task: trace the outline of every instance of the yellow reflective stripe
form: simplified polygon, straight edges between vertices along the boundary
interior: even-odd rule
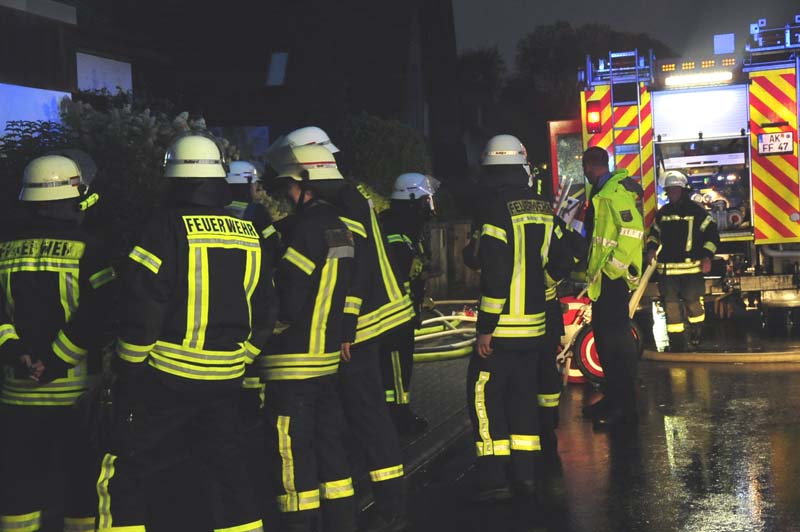
[[[248,323],[252,329],[252,299],[260,277],[262,256],[259,248],[254,250],[246,252],[246,257],[244,279],[244,288],[246,296],[248,315]]]
[[[701,323],[705,321],[705,314],[703,314],[699,316],[688,316],[687,318],[688,322],[692,324]]]
[[[480,311],[482,311],[494,314],[501,314],[506,302],[506,298],[493,298],[486,296],[482,296],[480,303]]]
[[[133,525],[129,526],[118,527],[106,528],[97,528],[98,532],[146,532],[146,529],[144,525]]]
[[[665,215],[661,217],[661,221],[688,221],[689,219],[693,219],[693,216],[670,215],[669,215]]]
[[[508,243],[507,236],[505,229],[489,224],[483,224],[481,232],[481,236],[489,236],[497,239],[506,244]]]
[[[717,249],[717,245],[713,242],[711,241],[707,241],[703,246],[703,248],[711,252],[711,253],[715,253]]]
[[[406,244],[410,247],[413,247],[413,243],[408,236],[401,234],[390,234],[386,236],[388,243],[395,243]]]
[[[296,266],[307,275],[311,275],[315,268],[314,262],[309,259],[292,247],[289,247],[284,254],[283,258]]]
[[[385,249],[378,220],[374,210],[370,209],[370,218],[373,236],[378,257],[379,266],[386,293],[390,301],[395,301],[400,300],[403,296],[393,272],[392,267]]]
[[[346,296],[344,308],[344,313],[359,315],[360,311],[363,301],[361,298],[353,296]]]
[[[656,237],[651,235],[647,238],[646,243],[650,243],[657,244],[659,243],[659,239]]]
[[[614,248],[618,246],[618,241],[616,240],[605,238],[601,236],[595,236],[593,239],[593,243],[598,246]]]
[[[309,352],[312,355],[324,353],[326,342],[326,333],[328,320],[330,312],[333,293],[336,285],[338,270],[338,259],[327,258],[320,274],[320,282],[315,301],[310,325]]]
[[[659,273],[670,275],[678,275],[695,273],[699,273],[702,271],[700,259],[681,263],[658,263],[658,269]]]
[[[486,442],[476,442],[476,456],[480,457],[487,456],[509,456],[511,453],[510,440],[504,439],[502,440],[498,440]]]
[[[0,387],[0,401],[4,404],[23,406],[56,406],[61,407],[74,405],[77,400],[96,380],[95,376],[81,375],[56,379],[50,383],[40,384],[28,379],[14,379],[6,378]],[[73,374],[82,369],[86,362],[67,372]]]
[[[260,377],[244,377],[242,384],[242,388],[250,390],[251,389],[260,389],[265,385],[261,382]]]
[[[545,289],[545,300],[547,301],[551,301],[557,298],[557,290],[556,286],[547,286]]]
[[[51,345],[53,352],[61,359],[65,362],[73,366],[78,364],[84,360],[88,354],[88,350],[80,347],[73,343],[66,335],[63,330],[60,330],[56,338]]]
[[[292,447],[292,439],[290,433],[290,426],[291,418],[287,416],[278,416],[277,422],[278,442],[278,448],[281,459],[281,476],[282,484],[285,494],[278,497],[280,512],[293,512],[311,509],[319,507],[319,489],[297,493],[295,482],[294,461]]]
[[[395,391],[393,390],[385,390],[385,399],[387,403],[394,403],[395,401]]]
[[[493,454],[493,444],[490,433],[488,415],[485,402],[485,387],[490,378],[490,372],[481,371],[475,384],[474,389],[475,396],[474,401],[475,410],[478,421],[478,432],[481,438],[478,456],[482,456],[488,454]]]
[[[340,352],[335,352],[312,355],[307,353],[297,354],[268,354],[259,358],[259,370],[266,380],[301,380],[336,374],[338,370],[340,358]]]
[[[0,327],[0,346],[1,346],[10,340],[19,340],[19,337],[14,326],[11,324],[2,324]]]
[[[644,231],[625,227],[620,229],[619,235],[622,236],[638,239],[642,239],[644,236]]]
[[[397,404],[409,404],[409,395],[404,388],[402,366],[400,360],[400,355],[399,351],[392,351],[391,356],[393,375],[395,396],[394,399]]]
[[[153,273],[157,275],[162,264],[162,260],[152,253],[139,246],[134,246],[133,250],[128,255],[130,259],[142,265]]]
[[[684,323],[679,323],[675,324],[667,324],[667,332],[670,333],[680,333],[685,331],[685,327]]]
[[[109,482],[113,477],[115,473],[115,462],[118,456],[111,454],[105,454],[102,461],[100,473],[97,484],[98,504],[98,527],[100,530],[112,528],[113,522],[113,518],[111,514],[111,501],[108,486]]]
[[[263,532],[263,523],[261,519],[248,523],[230,527],[214,529],[214,532]]]
[[[403,477],[404,473],[404,468],[402,464],[371,471],[369,473],[371,481],[376,483],[378,482],[382,482],[398,478]]]
[[[538,337],[544,335],[546,329],[544,325],[537,327],[519,327],[497,326],[492,334],[497,337],[510,338],[519,338]]]
[[[406,294],[401,300],[388,303],[382,307],[368,314],[359,316],[357,324],[357,329],[355,342],[357,343],[366,341],[409,321],[415,316],[415,311],[409,296]],[[365,324],[370,322],[370,326]]]
[[[89,281],[92,288],[97,289],[103,286],[116,279],[116,273],[113,267],[108,267],[90,276]]]
[[[263,239],[267,239],[272,236],[278,233],[277,232],[277,231],[273,225],[270,225],[264,229],[261,234],[261,235]]]
[[[244,373],[244,363],[239,364],[228,367],[204,367],[195,365],[179,363],[172,359],[161,356],[154,352],[148,362],[150,366],[160,371],[188,379],[199,380],[230,380],[240,378]]]
[[[512,451],[537,451],[541,450],[540,437],[537,435],[520,435],[510,434],[510,446]]]
[[[245,363],[250,363],[254,361],[257,356],[261,353],[261,349],[256,347],[248,341],[245,341],[242,345],[244,350],[245,358]]]
[[[209,300],[209,282],[208,247],[190,246],[188,269],[188,297],[185,340],[190,348],[201,348],[204,344],[208,322]]]
[[[553,230],[553,233],[558,237],[556,238],[561,239],[563,236],[563,232],[559,226],[555,226]]]
[[[12,515],[4,515],[0,516],[0,531],[17,532],[34,532],[39,530],[41,525],[41,511],[37,511],[26,514]]]
[[[339,218],[346,226],[351,232],[357,234],[363,238],[367,238],[367,233],[364,225],[357,221],[341,216]]]
[[[95,521],[94,517],[82,517],[78,518],[72,517],[64,517],[64,525],[63,532],[95,532]]]
[[[334,481],[324,482],[320,484],[320,497],[324,500],[334,500],[354,496],[354,491],[352,479],[349,477],[345,479]]]
[[[510,313],[516,315],[520,315],[524,313],[525,306],[526,256],[526,244],[524,232],[524,224],[514,223],[512,225],[514,236],[514,254],[512,276],[512,282],[510,288],[510,300],[509,305]]]
[[[278,503],[279,511],[283,513],[292,512],[312,510],[320,507],[320,499],[319,490],[318,489],[290,495],[278,495]]]
[[[558,407],[560,398],[560,393],[548,394],[537,394],[537,402],[538,406],[543,407]]]
[[[499,325],[535,326],[546,323],[546,312],[538,312],[540,313],[532,314],[513,315],[507,314],[501,315],[498,322]]]
[[[137,345],[129,343],[119,339],[117,342],[117,355],[123,360],[133,363],[143,362],[149,355],[150,351],[154,348],[155,343],[147,345]]]
[[[72,315],[78,308],[79,293],[80,289],[78,282],[78,277],[76,273],[68,272],[59,273],[59,292],[60,300],[64,313],[65,321],[69,321]]]

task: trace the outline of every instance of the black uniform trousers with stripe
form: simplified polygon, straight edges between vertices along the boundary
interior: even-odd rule
[[[284,527],[291,530],[315,530],[314,523],[321,507],[323,530],[334,532],[352,532],[355,528],[355,507],[353,486],[347,452],[343,442],[345,421],[338,393],[336,375],[331,375],[301,380],[276,380],[267,382],[265,407],[267,431],[267,455],[271,457],[270,470]]]
[[[341,363],[339,371],[340,389],[345,415],[355,438],[363,448],[370,475],[373,494],[377,512],[388,519],[406,513],[406,494],[402,454],[397,431],[391,419],[385,399],[381,376],[379,358],[381,337],[376,340],[351,346],[351,361]]]
[[[539,420],[543,452],[552,443],[553,431],[558,427],[559,419],[559,405],[562,386],[562,380],[557,367],[556,358],[564,331],[563,318],[560,302],[557,298],[546,302],[546,334],[544,338],[545,347],[540,357],[537,371],[538,381],[537,400]]]
[[[26,406],[0,405],[0,531],[52,529],[61,529],[62,515],[48,515],[47,510],[63,507],[63,530],[67,532],[90,532],[94,530],[94,518],[97,508],[95,488],[97,455],[82,429],[76,408],[67,406]]]
[[[192,382],[185,386],[170,386],[165,380],[174,378],[146,366],[134,382],[125,382],[126,388],[115,398],[116,420],[113,449],[103,456],[97,486],[99,501],[98,530],[113,530],[119,527],[139,527],[144,525],[148,514],[146,488],[153,474],[170,466],[188,455],[200,469],[206,498],[197,505],[208,505],[214,530],[236,527],[237,532],[262,531],[261,516],[255,503],[241,447],[238,410],[241,383],[239,379],[218,383]]]
[[[414,327],[411,322],[395,329],[386,335],[386,340],[381,341],[380,354],[380,359],[382,378],[386,402],[391,405],[407,405],[410,400],[409,392],[413,368],[414,342]]]
[[[536,451],[540,451],[540,445],[537,409],[533,407],[537,402],[537,367],[544,348],[544,339],[535,347],[513,350],[496,347],[487,359],[473,354],[469,364],[467,378],[467,399],[476,447],[478,474],[480,489],[494,489],[508,486],[511,481],[526,482],[534,480],[534,464]],[[509,463],[511,478],[507,474]]]

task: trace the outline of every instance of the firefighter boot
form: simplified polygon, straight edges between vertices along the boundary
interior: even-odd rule
[[[696,350],[700,346],[702,342],[702,323],[697,323],[695,324],[690,324],[690,329],[689,331],[690,335],[689,342],[692,348]]]
[[[685,334],[681,332],[681,333],[668,333],[669,341],[669,352],[678,353],[687,352],[688,348],[686,339]]]

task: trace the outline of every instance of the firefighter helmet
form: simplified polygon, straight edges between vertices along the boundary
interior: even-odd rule
[[[503,134],[492,137],[487,143],[482,154],[481,163],[483,166],[506,165],[521,165],[528,166],[527,153],[526,149],[519,139],[511,135]]]
[[[688,188],[688,179],[686,175],[679,171],[675,170],[670,170],[665,173],[663,177],[663,188],[673,187]]]
[[[250,184],[257,180],[259,176],[258,169],[250,161],[233,161],[230,164],[226,179],[229,184],[233,185],[246,184]]]
[[[344,179],[338,169],[335,159],[330,151],[320,145],[306,145],[287,149],[287,157],[277,174],[267,185],[268,189],[273,190],[289,181],[302,182],[325,181],[339,181]]]
[[[340,151],[332,142],[326,132],[320,128],[315,126],[309,126],[301,128],[295,130],[278,139],[277,143],[279,147],[283,146],[296,147],[308,145],[320,145],[324,147],[331,153],[336,153]]]
[[[226,164],[223,149],[214,137],[209,134],[192,132],[179,136],[166,151],[164,163],[164,176],[171,178],[226,178],[227,174],[225,168]]]
[[[432,197],[435,193],[438,187],[438,181],[428,176],[418,173],[404,173],[398,177],[395,181],[391,198],[393,200],[413,200],[420,199],[426,196]]]
[[[25,168],[19,198],[22,201],[40,202],[79,198],[82,193],[83,183],[80,168],[72,159],[59,155],[46,155],[32,160]]]

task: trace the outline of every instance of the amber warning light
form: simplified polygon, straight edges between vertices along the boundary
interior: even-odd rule
[[[587,101],[586,106],[586,125],[588,133],[598,133],[602,130],[601,119],[601,102],[596,100],[594,101]]]

